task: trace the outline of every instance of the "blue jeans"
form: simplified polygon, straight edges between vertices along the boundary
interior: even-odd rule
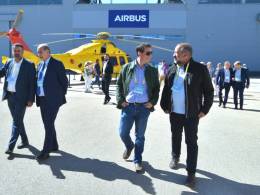
[[[135,146],[135,150],[134,163],[141,163],[142,161],[142,155],[144,148],[145,137],[144,135],[146,130],[149,114],[150,116],[150,111],[142,105],[137,105],[131,104],[125,108],[122,109],[120,124],[119,131],[121,139],[125,145],[126,149],[130,150]],[[136,139],[134,144],[132,140],[131,139],[130,134],[130,130],[132,129],[134,122],[135,124],[135,135]]]

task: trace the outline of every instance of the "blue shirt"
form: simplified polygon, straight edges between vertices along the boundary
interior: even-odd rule
[[[235,81],[240,82],[241,82],[241,67],[239,70],[238,68],[235,72]]]
[[[226,83],[230,83],[230,70],[225,68],[224,69],[224,78],[225,76],[224,81]]]
[[[10,66],[9,69],[10,71],[7,78],[8,83],[7,87],[7,91],[12,92],[16,92],[16,83],[20,69],[21,65],[23,61],[23,59],[20,60],[20,62],[16,62],[15,59],[13,59],[9,66]]]
[[[43,60],[39,66],[38,77],[37,84],[37,88],[39,88],[40,92],[39,94],[36,94],[40,96],[45,96],[44,91],[43,84],[45,75],[47,70],[48,64],[50,60],[50,58],[49,58],[44,62]],[[39,79],[39,76],[42,71],[43,75],[41,79]],[[45,62],[45,67],[43,70],[43,66]]]
[[[147,84],[145,78],[145,70],[146,64],[144,67],[140,67],[136,62],[135,67],[133,77],[130,82],[129,88],[129,92],[126,98],[126,101],[130,103],[145,103],[149,101],[147,90]]]
[[[172,112],[179,114],[185,114],[185,89],[184,85],[185,75],[186,77],[185,73],[184,66],[176,66],[178,67],[177,69],[176,76],[175,74],[173,85],[171,91],[172,89],[172,103],[173,101],[172,108]]]

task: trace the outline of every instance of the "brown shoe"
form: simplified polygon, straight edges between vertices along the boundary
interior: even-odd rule
[[[196,179],[195,174],[188,174],[185,185],[190,188],[193,189],[195,188],[196,183]]]
[[[134,147],[134,146],[130,149],[126,149],[123,154],[123,159],[127,160],[129,158]]]

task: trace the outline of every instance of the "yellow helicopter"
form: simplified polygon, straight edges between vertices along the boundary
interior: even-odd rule
[[[113,39],[137,44],[142,42],[133,40],[128,40],[128,38],[148,39],[165,40],[165,39],[161,37],[147,36],[123,35],[112,35],[108,32],[101,32],[96,35],[95,34],[73,33],[53,33],[41,34],[43,35],[60,36],[58,35],[73,36],[73,38],[55,41],[46,43],[50,45],[55,44],[62,43],[68,41],[90,39],[92,39],[92,41],[70,50],[64,53],[58,54],[52,54],[53,57],[63,62],[66,70],[70,70],[77,73],[82,74],[84,71],[84,65],[86,61],[96,62],[97,59],[99,62],[103,62],[103,56],[107,53],[110,57],[111,62],[114,66],[114,72],[115,76],[120,73],[121,66],[129,62],[131,57],[124,51],[118,48],[110,39]],[[11,29],[7,32],[0,32],[0,37],[6,37],[10,40],[12,44],[19,43],[24,46],[24,57],[37,64],[41,61],[35,53],[30,49],[24,40],[20,32],[16,28],[21,23],[24,12],[23,10],[19,10],[13,25]],[[171,52],[172,50],[153,45],[155,48]],[[8,57],[4,56],[3,55],[2,60],[3,65],[8,59]],[[100,63],[101,69],[103,63]]]

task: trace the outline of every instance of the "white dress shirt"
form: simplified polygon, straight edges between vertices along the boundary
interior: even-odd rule
[[[16,60],[14,58],[10,64],[9,71],[10,71],[7,78],[8,85],[7,86],[7,91],[12,92],[16,92],[16,84],[20,69],[21,65],[23,61],[23,59],[22,59],[18,62],[14,61]]]

